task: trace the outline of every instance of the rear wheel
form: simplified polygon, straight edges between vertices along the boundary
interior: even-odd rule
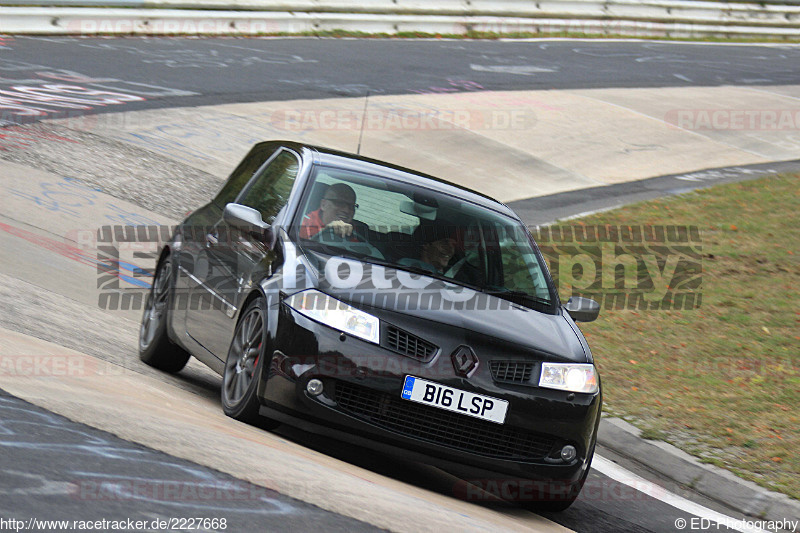
[[[266,304],[264,298],[257,298],[248,305],[237,325],[224,368],[221,401],[224,413],[237,420],[269,429],[277,427],[278,423],[264,418],[259,415],[260,404],[257,395],[258,377],[265,362],[266,342]]]
[[[183,369],[189,359],[190,354],[172,342],[169,337],[167,330],[167,323],[173,286],[172,273],[172,265],[170,256],[166,256],[158,265],[151,289],[146,301],[139,334],[139,357],[146,364],[166,372],[174,373]]]

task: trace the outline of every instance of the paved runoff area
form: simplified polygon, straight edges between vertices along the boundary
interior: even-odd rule
[[[355,152],[405,166],[473,188],[506,202],[567,191],[712,168],[796,159],[800,149],[800,114],[797,110],[800,86],[636,88],[498,92],[481,91],[431,95],[402,95],[230,104],[93,115],[51,123],[90,134],[107,149],[107,140],[132,145],[224,179],[255,141],[277,138],[300,141]],[[41,145],[51,149],[59,141],[41,136]],[[92,155],[103,160],[102,152],[94,149]]]

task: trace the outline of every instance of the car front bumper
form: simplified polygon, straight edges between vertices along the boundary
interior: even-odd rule
[[[409,459],[442,466],[465,465],[486,475],[498,475],[502,479],[537,480],[548,484],[547,492],[557,492],[560,487],[572,487],[583,479],[594,449],[602,402],[601,394],[575,394],[536,387],[495,383],[486,363],[480,365],[468,379],[458,375],[445,349],[429,362],[422,362],[339,332],[316,322],[281,303],[277,324],[273,331],[271,364],[264,367],[259,389],[262,415],[317,433]],[[411,375],[459,389],[509,401],[508,415],[502,425],[402,399],[401,393],[406,375]],[[565,463],[559,455],[566,444],[577,448],[577,458]],[[322,393],[314,396],[307,391],[308,381],[318,379],[324,384]]]

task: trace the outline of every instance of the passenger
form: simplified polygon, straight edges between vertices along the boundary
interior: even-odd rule
[[[329,228],[337,235],[344,238],[350,237],[353,233],[354,228],[362,232],[366,225],[353,219],[357,207],[355,191],[348,185],[344,183],[337,183],[329,186],[320,202],[320,208],[303,216],[299,237],[307,239],[312,238],[323,230]]]
[[[442,274],[447,271],[450,262],[455,252],[455,241],[452,236],[452,229],[445,224],[425,222],[419,225],[413,233],[413,239],[420,245],[419,258],[403,258],[398,263],[402,265],[413,266],[425,269],[438,274]]]

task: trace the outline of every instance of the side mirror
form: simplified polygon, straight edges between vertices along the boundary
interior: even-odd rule
[[[228,203],[223,212],[223,219],[226,223],[243,231],[251,233],[256,236],[259,240],[271,246],[273,239],[271,226],[264,222],[259,211],[243,205],[232,203]]]
[[[594,300],[582,297],[571,297],[567,302],[564,307],[575,322],[590,322],[596,320],[599,315],[600,305]]]

